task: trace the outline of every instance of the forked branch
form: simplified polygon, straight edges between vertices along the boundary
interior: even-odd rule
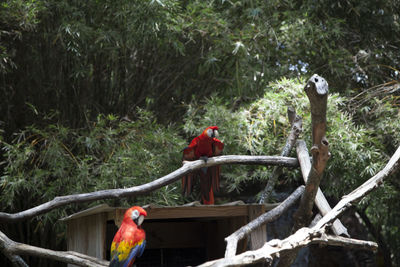
[[[374,242],[365,241],[336,237],[330,240],[325,234],[325,229],[345,211],[349,207],[360,200],[378,187],[383,184],[384,179],[398,169],[400,162],[400,145],[397,150],[383,169],[348,195],[344,196],[340,202],[330,211],[314,226],[310,228],[302,228],[298,230],[292,235],[283,240],[272,240],[268,242],[260,249],[252,251],[248,251],[230,258],[224,258],[204,263],[201,267],[216,266],[220,267],[227,266],[238,266],[251,264],[259,262],[271,262],[273,258],[278,256],[285,252],[296,250],[313,242],[326,242],[326,244],[331,244],[347,246],[354,248],[355,245],[358,248],[375,250],[377,246]]]

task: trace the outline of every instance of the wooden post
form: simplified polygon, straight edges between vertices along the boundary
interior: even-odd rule
[[[313,160],[312,167],[308,175],[305,191],[302,197],[299,208],[295,214],[295,230],[299,229],[304,226],[306,226],[310,223],[312,215],[312,210],[314,203],[315,197],[317,193],[321,178],[327,162],[330,156],[329,149],[329,143],[325,135],[326,133],[326,115],[328,91],[328,85],[324,78],[314,74],[307,83],[305,87],[305,91],[310,101],[312,124],[312,138],[313,144],[311,150]]]
[[[307,179],[305,190],[302,196],[298,210],[294,213],[294,224],[292,232],[294,232],[310,224],[312,216],[312,210],[317,192],[319,187],[320,181],[327,162],[330,156],[329,149],[329,143],[326,137],[326,118],[328,91],[328,84],[325,79],[316,74],[314,74],[308,81],[304,89],[308,97],[310,102],[312,125],[312,140],[313,144],[311,148],[311,152],[313,159],[312,166]],[[300,248],[291,250],[286,253],[282,253],[278,266],[281,267],[289,267],[295,259]]]
[[[259,227],[250,233],[250,250],[255,250],[261,248],[267,241],[267,239],[266,224],[264,224]],[[249,206],[248,211],[248,222],[252,221],[260,216],[265,213],[265,208],[262,204],[261,206]]]

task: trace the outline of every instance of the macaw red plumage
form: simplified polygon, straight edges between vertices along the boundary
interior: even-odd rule
[[[183,160],[191,161],[201,159],[207,160],[210,157],[221,155],[224,147],[224,144],[216,138],[218,135],[218,126],[209,126],[199,136],[194,138],[189,145],[183,151]],[[220,166],[212,166],[214,167],[204,168],[188,174],[182,178],[182,186],[184,195],[188,195],[192,192],[193,186],[193,180],[196,176],[200,178],[200,185],[203,204],[214,204],[214,192],[219,190]]]
[[[136,258],[141,256],[145,248],[146,241],[145,240],[145,231],[141,227],[142,222],[147,215],[146,211],[142,208],[138,206],[135,206],[130,208],[126,211],[122,222],[120,227],[118,231],[115,235],[111,247],[111,260],[109,266],[116,267],[131,267]]]

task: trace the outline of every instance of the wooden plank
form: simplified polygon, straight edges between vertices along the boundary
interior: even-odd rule
[[[215,217],[226,217],[245,216],[247,211],[246,206],[212,206],[190,207],[166,208],[152,209],[148,210],[148,214],[147,219],[154,219],[187,218]]]
[[[59,219],[61,221],[66,221],[79,218],[85,217],[91,215],[102,213],[105,213],[113,210],[116,208],[111,207],[106,204],[101,204],[94,207],[78,212],[63,218]]]
[[[68,231],[67,235],[68,241],[68,250],[79,252],[84,254],[102,259],[105,259],[105,255],[106,251],[105,248],[106,222],[106,218],[107,218],[105,213],[100,213],[94,215],[83,217],[76,219],[72,219],[68,221]],[[70,264],[67,266],[76,266]]]
[[[143,206],[152,216],[147,218],[153,219],[176,218],[208,217],[218,217],[241,216],[246,216],[246,207],[253,206],[259,206],[259,204],[245,204],[241,201],[234,202],[228,203],[221,205],[209,205],[205,206],[200,204],[196,205],[177,206],[171,207],[149,205]],[[110,207],[106,204],[102,204],[60,219],[60,221],[67,221],[100,213],[108,213],[108,220],[114,220],[124,214],[127,208],[121,208]],[[264,205],[267,211],[276,207],[280,203],[275,203],[271,204],[267,203]],[[191,211],[200,212],[199,216],[193,216],[189,214]],[[168,217],[168,214],[172,211],[173,217]],[[180,217],[180,215],[175,213],[179,213],[182,212],[184,217]],[[217,215],[221,214],[221,216]]]
[[[267,239],[266,229],[266,225],[262,225],[264,226],[261,226],[255,230],[250,234],[250,250],[255,250],[260,248],[266,243]],[[265,209],[264,206],[249,206],[248,209],[248,213],[249,221],[251,221],[255,219],[264,213],[265,213]]]
[[[154,208],[150,207],[146,209],[148,215],[145,219],[165,219],[188,218],[192,218],[213,217],[217,218],[222,217],[233,217],[248,216],[247,206],[248,207],[253,205],[224,206],[217,206],[210,205],[206,206],[197,206],[187,207],[183,206],[175,207],[168,207]],[[125,209],[121,208],[117,208],[116,215],[109,213],[109,218],[113,218],[113,216],[123,216]],[[259,205],[255,205],[253,206],[261,206]]]

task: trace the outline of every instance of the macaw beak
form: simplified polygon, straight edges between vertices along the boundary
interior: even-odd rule
[[[136,219],[133,221],[135,222],[137,226],[139,226],[143,223],[144,219],[144,217],[145,216],[141,215]]]

